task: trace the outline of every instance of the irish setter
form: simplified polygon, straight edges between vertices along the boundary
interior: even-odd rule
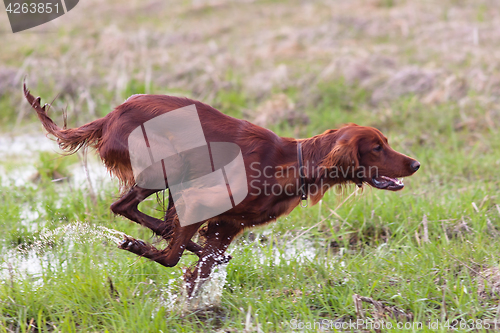
[[[305,139],[297,139],[280,137],[271,131],[244,120],[232,118],[203,103],[185,98],[161,95],[134,95],[103,118],[73,129],[61,129],[46,114],[46,105],[40,106],[40,97],[34,98],[24,84],[24,94],[48,133],[55,136],[61,149],[72,154],[82,147],[94,147],[108,170],[119,179],[126,190],[119,200],[111,205],[112,211],[148,228],[168,242],[168,246],[162,251],[142,241],[127,237],[121,244],[120,248],[155,261],[167,267],[173,267],[178,263],[185,249],[194,253],[200,258],[196,267],[185,274],[188,295],[192,295],[196,285],[208,278],[212,270],[217,264],[226,263],[232,258],[224,253],[232,240],[245,229],[267,223],[291,212],[303,200],[308,200],[315,205],[329,188],[337,184],[353,183],[361,187],[364,183],[379,189],[397,191],[405,186],[398,178],[410,176],[420,168],[420,162],[393,150],[389,145],[387,139],[378,129],[351,124]],[[195,106],[207,142],[227,142],[235,144],[240,148],[245,167],[248,193],[241,202],[222,214],[182,227],[169,189],[169,206],[163,219],[158,219],[140,212],[137,206],[147,197],[161,190],[142,188],[134,176],[128,144],[128,138],[132,131],[153,118],[190,105]],[[204,246],[191,241],[197,231],[200,235]]]

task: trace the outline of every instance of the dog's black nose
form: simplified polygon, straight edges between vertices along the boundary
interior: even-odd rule
[[[410,166],[413,171],[415,172],[419,169],[420,165],[421,164],[417,161],[413,161],[415,162],[412,162]]]

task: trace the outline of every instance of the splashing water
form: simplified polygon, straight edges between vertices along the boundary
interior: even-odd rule
[[[29,244],[22,244],[13,249],[4,252],[0,257],[0,279],[14,278],[15,274],[23,279],[29,277],[34,279],[37,285],[43,285],[42,274],[42,269],[50,263],[57,264],[62,260],[51,251],[60,243],[68,244],[68,249],[71,250],[77,244],[93,243],[97,239],[99,239],[119,244],[126,234],[103,226],[96,225],[80,222],[77,222],[59,227],[53,230],[42,230],[36,240]],[[64,268],[64,262],[61,266]]]
[[[35,250],[40,251],[49,245],[55,244],[59,240],[66,240],[82,244],[89,242],[94,242],[96,238],[113,242],[119,244],[127,234],[122,232],[102,226],[77,221],[77,222],[69,224],[50,230],[42,230],[39,236],[39,239],[34,242],[29,246],[21,245],[16,248],[17,252],[26,253],[31,250]],[[121,238],[117,236],[118,234]]]
[[[203,281],[197,280],[194,294],[191,298],[187,296],[187,284],[183,279],[180,289],[177,285],[178,279],[173,279],[167,282],[167,285],[162,290],[163,296],[158,308],[151,314],[153,318],[162,306],[169,311],[177,311],[180,309],[184,314],[196,311],[207,310],[220,306],[223,289],[226,282],[227,272],[227,264],[217,266],[207,280]]]
[[[223,289],[226,282],[227,272],[227,263],[216,267],[209,277],[202,282],[200,278],[195,281],[196,285],[192,297],[187,297],[187,286],[185,282],[182,289],[183,293],[181,298],[183,306],[183,312],[190,312],[198,310],[205,310],[211,308],[220,306]]]
[[[19,278],[31,278],[35,286],[43,286],[43,269],[51,264],[65,268],[64,260],[52,251],[60,244],[67,244],[69,250],[73,249],[77,244],[93,243],[97,240],[103,240],[119,245],[126,236],[131,237],[122,232],[102,226],[79,221],[50,230],[46,229],[42,230],[36,240],[29,244],[22,244],[13,249],[4,252],[0,257],[0,280]],[[227,275],[227,264],[216,267],[208,279],[204,281],[196,281],[197,291],[193,297],[187,297],[186,286],[183,280],[182,287],[178,288],[178,279],[169,280],[162,290],[163,297],[160,306],[168,310],[174,310],[182,309],[182,313],[208,309],[219,306],[221,302],[221,298]]]
[[[196,285],[192,297],[187,297],[187,283],[183,280],[182,294],[178,294],[179,289],[173,286],[174,280],[170,281],[168,287],[163,289],[164,299],[161,305],[170,310],[179,309],[184,313],[209,309],[220,306],[224,286],[226,282],[228,264],[224,264],[216,267],[210,276],[204,281],[198,278],[195,282]],[[318,251],[311,240],[305,239],[299,239],[291,244],[286,244],[283,249],[274,247],[271,255],[264,255],[260,246],[256,246],[255,251],[261,254],[260,264],[273,264],[278,265],[283,261],[287,262],[292,259],[302,262],[309,260],[313,260],[317,255]],[[231,252],[235,251],[234,247]]]

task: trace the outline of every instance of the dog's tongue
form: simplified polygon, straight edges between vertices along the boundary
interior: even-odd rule
[[[398,180],[397,178],[392,178],[385,176],[381,176],[379,177],[373,178],[373,182],[376,187],[380,189],[393,189],[395,190],[400,189],[404,187],[404,184],[402,180]]]

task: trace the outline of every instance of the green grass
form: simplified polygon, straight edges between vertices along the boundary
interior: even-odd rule
[[[61,234],[40,245],[44,233],[78,221],[88,224],[112,228],[143,239],[150,239],[151,233],[124,219],[112,216],[108,207],[118,193],[113,186],[102,188],[95,206],[86,190],[48,181],[40,184],[2,190],[0,225],[5,234],[2,240],[2,270],[4,278],[0,284],[0,330],[28,332],[30,323],[42,331],[184,332],[214,330],[288,331],[292,322],[317,322],[323,320],[356,320],[357,316],[353,302],[353,294],[369,297],[412,314],[415,322],[429,323],[442,320],[491,320],[495,318],[499,299],[496,284],[499,277],[483,273],[498,266],[496,255],[500,249],[497,235],[500,222],[497,193],[499,188],[496,172],[500,157],[497,149],[499,134],[486,131],[480,143],[467,129],[456,130],[452,125],[458,114],[454,104],[435,106],[423,113],[424,106],[411,97],[399,99],[388,107],[387,122],[368,108],[365,91],[354,87],[347,96],[345,82],[334,81],[317,87],[321,100],[311,102],[307,110],[312,122],[306,128],[307,134],[317,133],[345,122],[355,122],[381,127],[395,149],[418,158],[422,165],[421,170],[406,180],[406,189],[396,193],[367,189],[349,200],[337,210],[338,217],[329,213],[343,200],[333,193],[328,194],[320,205],[304,209],[298,208],[289,216],[264,228],[248,231],[229,248],[234,258],[227,267],[227,280],[219,308],[203,312],[183,313],[179,304],[171,308],[165,305],[167,285],[173,295],[180,294],[182,271],[178,268],[165,269],[159,265],[118,250],[115,244],[87,231],[69,238]],[[30,277],[6,266],[16,249],[31,249],[42,260],[40,276]],[[38,210],[39,216],[34,223],[44,223],[44,227],[33,230],[20,222],[23,209]],[[152,198],[141,207],[147,212],[158,215],[156,199]],[[240,98],[237,92],[226,94],[228,105],[238,105]],[[299,251],[312,250],[309,256],[296,255],[284,260],[291,248]],[[428,219],[428,242],[424,242],[423,215]],[[178,266],[188,266],[195,260],[188,254]],[[364,308],[368,317],[374,317],[373,307],[365,302]],[[47,158],[42,155],[41,161],[48,165]]]

